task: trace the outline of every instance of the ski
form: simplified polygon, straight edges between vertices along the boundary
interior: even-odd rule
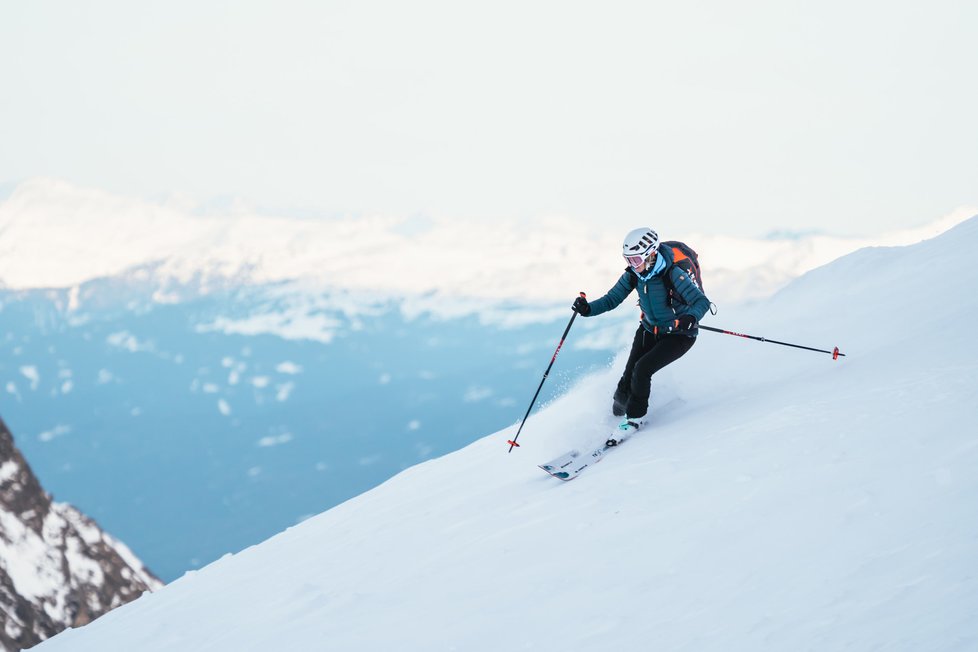
[[[574,450],[564,454],[547,463],[538,466],[552,476],[563,481],[569,481],[575,478],[586,469],[601,461],[608,452],[620,446],[628,438],[619,440],[618,445],[614,446],[602,445],[583,455],[579,451]]]
[[[544,464],[537,465],[552,476],[562,479],[569,473],[568,469],[573,467],[576,463],[579,456],[579,451],[573,450],[550,461]]]
[[[568,452],[546,463],[537,466],[552,476],[563,481],[568,481],[575,478],[586,469],[601,461],[609,451],[618,447],[633,436],[634,432],[626,434],[616,430],[615,435],[627,434],[614,447],[603,444],[585,453],[575,449]],[[672,398],[656,409],[657,418],[668,414],[685,403],[682,398]]]

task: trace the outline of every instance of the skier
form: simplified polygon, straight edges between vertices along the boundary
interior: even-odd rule
[[[616,284],[602,297],[590,302],[581,295],[574,302],[572,309],[584,317],[600,315],[619,306],[633,289],[637,289],[642,315],[624,371],[613,397],[613,414],[624,419],[609,437],[605,445],[614,446],[641,427],[645,422],[651,390],[651,377],[656,372],[685,354],[695,343],[698,332],[698,322],[710,309],[710,301],[685,270],[675,264],[673,252],[668,246],[659,251],[659,236],[652,228],[642,227],[628,232],[623,243],[623,255],[629,265]],[[682,300],[670,301],[669,289],[673,289]]]

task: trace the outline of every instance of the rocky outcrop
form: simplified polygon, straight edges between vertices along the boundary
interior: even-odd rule
[[[159,588],[162,584],[126,546],[101,530],[96,523],[70,505],[54,502],[44,490],[18,450],[6,425],[0,419],[0,650],[11,651],[28,648],[66,628],[84,625],[110,610],[137,598],[145,591]]]

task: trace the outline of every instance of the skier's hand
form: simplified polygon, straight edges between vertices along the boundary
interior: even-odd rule
[[[696,318],[691,315],[681,315],[664,327],[667,333],[682,333],[696,328],[697,324]]]
[[[575,300],[572,306],[572,309],[579,314],[583,316],[587,316],[591,313],[591,308],[588,301],[582,296],[578,296]]]

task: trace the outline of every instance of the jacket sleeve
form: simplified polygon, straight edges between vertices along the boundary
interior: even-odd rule
[[[669,271],[673,286],[689,307],[687,313],[695,317],[697,321],[700,321],[710,309],[711,302],[695,283],[694,284],[683,269],[677,266],[673,266]]]
[[[635,288],[630,277],[630,272],[626,270],[613,287],[603,296],[593,301],[589,302],[591,309],[589,316],[595,316],[611,310],[620,305],[631,292]]]

